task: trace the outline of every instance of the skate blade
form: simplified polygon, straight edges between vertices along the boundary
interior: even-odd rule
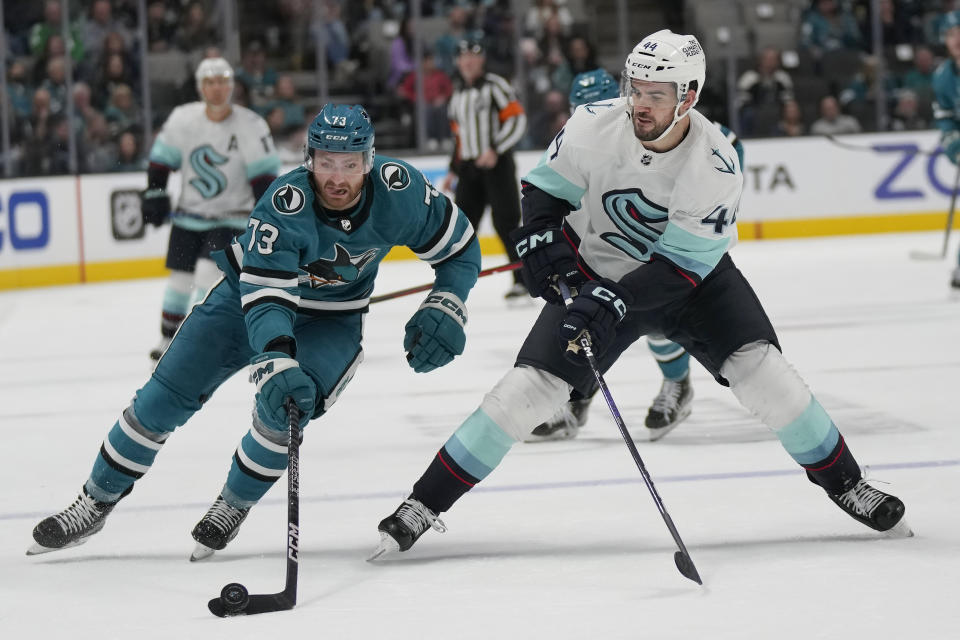
[[[388,533],[380,532],[381,538],[380,542],[376,548],[366,559],[367,562],[371,562],[383,556],[400,552],[399,544]]]
[[[884,532],[885,537],[892,538],[903,538],[914,537],[914,532],[904,518],[901,518],[899,522],[890,529]]]
[[[190,562],[201,561],[212,556],[215,552],[215,550],[198,542],[190,557]]]
[[[691,408],[688,408],[681,412],[675,421],[665,427],[654,429],[647,427],[647,431],[649,435],[649,441],[654,442],[662,438],[675,428],[689,416],[691,412]]]
[[[558,430],[546,435],[528,434],[523,441],[527,443],[531,443],[551,441],[560,441],[574,439],[579,433],[580,427],[570,427],[568,428],[558,429]]]
[[[89,536],[67,544],[61,547],[46,547],[35,542],[26,552],[26,556],[33,556],[52,552],[59,551],[84,544],[88,540]]]

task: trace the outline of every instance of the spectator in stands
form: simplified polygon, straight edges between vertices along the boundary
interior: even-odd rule
[[[551,89],[543,99],[543,106],[532,115],[528,132],[528,145],[534,149],[545,149],[563,127],[570,114],[569,92],[563,92],[558,89]]]
[[[256,40],[249,43],[243,53],[241,66],[236,73],[236,80],[244,83],[249,91],[250,103],[255,106],[263,105],[274,95],[277,73],[272,67],[268,67],[266,63],[266,55],[262,43]]]
[[[520,53],[524,60],[525,76],[523,80],[524,84],[525,106],[528,112],[535,113],[540,109],[545,95],[550,91],[552,82],[549,68],[542,62],[542,56],[536,41],[531,38],[522,38],[520,42]]]
[[[331,68],[336,69],[349,60],[351,42],[348,30],[342,18],[342,9],[340,3],[336,0],[328,0],[325,4],[326,53],[327,60]]]
[[[936,64],[933,53],[928,46],[918,46],[914,51],[913,67],[903,75],[899,83],[901,87],[915,91],[919,96],[928,95],[932,96],[932,79]]]
[[[483,40],[486,51],[486,67],[488,71],[511,79],[515,73],[516,42],[518,35],[517,21],[510,5],[511,0],[494,0],[487,3],[482,20],[482,29],[485,34]]]
[[[776,125],[772,135],[778,137],[797,137],[805,135],[806,129],[803,119],[802,109],[797,101],[791,98],[783,102],[780,109],[781,115],[779,120]],[[758,132],[758,135],[764,135],[764,132]]]
[[[877,93],[878,60],[874,55],[862,56],[861,69],[854,76],[846,87],[841,91],[838,99],[842,107],[847,108],[854,106],[861,108],[875,108]],[[888,111],[894,107],[894,92],[896,88],[894,76],[886,72],[881,79]]]
[[[45,52],[48,38],[53,34],[60,35],[62,31],[62,13],[60,0],[47,0],[44,4],[44,21],[37,23],[31,28],[28,40],[30,51],[34,56],[40,56]],[[71,24],[68,29],[70,40],[69,46],[72,59],[77,62],[83,59],[84,53],[83,41],[80,35],[80,30],[76,24]]]
[[[453,90],[450,76],[436,66],[435,56],[430,50],[424,51],[421,70],[425,111],[427,147],[431,152],[437,150],[443,142],[449,139],[449,122],[447,116],[447,105]],[[397,94],[405,103],[405,108],[408,113],[412,113],[416,102],[416,74],[410,72],[397,89]]]
[[[925,23],[924,28],[925,40],[928,45],[934,47],[942,47],[944,43],[942,36],[944,29],[944,20],[947,14],[957,9],[960,9],[960,0],[941,0],[939,9],[931,12],[929,17]]]
[[[399,31],[391,43],[389,53],[389,69],[386,84],[388,90],[395,91],[406,75],[414,70],[413,53],[413,21],[406,16],[400,23]]]
[[[147,36],[149,51],[158,53],[167,51],[172,47],[176,37],[176,21],[172,11],[169,11],[165,2],[161,0],[154,0],[147,7]]]
[[[124,131],[119,137],[117,147],[117,158],[112,170],[116,172],[133,172],[145,170],[147,164],[140,152],[138,138],[132,131]]]
[[[67,97],[65,60],[65,56],[59,56],[49,60],[46,65],[46,77],[40,85],[41,88],[47,91],[49,98],[49,107],[52,114],[57,115],[65,110]]]
[[[566,36],[564,27],[560,19],[557,15],[553,15],[546,19],[543,30],[543,35],[538,42],[538,46],[543,57],[543,61],[549,68],[552,74],[555,69],[564,63],[566,54]]]
[[[779,112],[782,105],[793,98],[793,83],[791,77],[781,66],[781,58],[779,50],[773,47],[764,47],[758,55],[755,68],[745,71],[738,80],[737,85],[738,93],[737,100],[741,121],[741,131],[744,136],[757,135],[767,135],[768,131],[754,131],[754,124],[758,111],[768,111]]]
[[[801,28],[801,46],[811,51],[816,57],[824,52],[842,49],[858,49],[862,48],[864,41],[854,16],[846,6],[838,5],[837,0],[813,0],[812,6],[804,17]]]
[[[178,30],[176,38],[177,45],[181,50],[189,52],[209,45],[216,44],[219,40],[216,29],[210,24],[206,11],[202,3],[198,2],[191,2],[186,11],[183,21]]]
[[[63,39],[60,34],[51,34],[47,39],[43,52],[40,56],[35,57],[33,69],[33,80],[35,85],[39,85],[46,77],[46,70],[49,61],[54,58],[66,58],[66,47]]]
[[[436,66],[450,77],[456,72],[455,62],[459,43],[467,37],[467,33],[471,23],[472,15],[472,4],[463,0],[458,0],[458,2],[449,8],[447,15],[447,29],[445,33],[437,38],[433,44],[433,49],[436,60]]]
[[[562,33],[567,33],[573,24],[573,17],[566,5],[565,0],[536,0],[533,6],[529,8],[524,21],[524,33],[538,40],[542,39],[546,34],[548,29],[548,23],[555,18]]]
[[[836,135],[860,133],[863,129],[855,117],[841,113],[839,101],[833,96],[829,95],[821,98],[819,111],[820,117],[812,125],[809,132],[813,135]]]
[[[135,101],[130,86],[119,84],[113,87],[110,99],[104,110],[104,115],[108,123],[111,133],[115,138],[120,132],[142,125],[142,113]]]
[[[111,4],[109,0],[95,0],[90,6],[89,16],[83,27],[83,42],[85,54],[88,59],[98,59],[102,53],[107,33],[116,33],[124,40],[124,46],[129,46],[128,35],[123,25],[113,17]]]
[[[133,73],[121,55],[111,53],[103,62],[98,70],[96,82],[93,87],[94,91],[94,103],[104,108],[113,92],[114,88],[121,85],[131,87],[134,83]]]
[[[31,104],[33,93],[33,89],[30,83],[27,64],[21,60],[14,60],[11,64],[7,73],[7,93],[14,118],[19,119],[29,119],[31,112]]]
[[[919,41],[920,34],[915,30],[909,14],[910,10],[905,6],[895,4],[893,0],[880,0],[879,19],[883,45],[887,47],[903,44],[914,44]],[[864,49],[872,52],[873,28],[873,23],[871,11],[865,11],[861,23],[861,31],[864,35]]]
[[[572,36],[567,43],[565,59],[557,67],[553,72],[551,79],[554,88],[569,95],[573,78],[579,74],[599,68],[594,48],[584,36]]]
[[[117,148],[110,135],[109,127],[105,118],[102,114],[97,113],[87,121],[83,136],[84,145],[87,150],[86,159],[87,170],[92,173],[104,173],[113,171],[117,160]]]
[[[296,102],[296,88],[291,77],[287,75],[279,75],[276,82],[274,97],[259,111],[264,117],[271,127],[271,132],[275,138],[287,136],[292,132],[305,124],[305,111],[303,105]]]
[[[87,126],[89,121],[99,113],[93,106],[91,102],[91,88],[86,82],[79,81],[74,83],[72,92],[74,104],[74,127],[78,134],[83,134]]]
[[[920,105],[917,95],[914,91],[907,89],[902,89],[896,92],[896,103],[890,125],[890,130],[895,131],[910,131],[923,130],[929,128],[929,124],[925,118],[920,114]]]

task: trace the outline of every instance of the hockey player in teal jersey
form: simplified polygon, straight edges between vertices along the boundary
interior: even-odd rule
[[[689,416],[694,393],[689,377],[690,365],[690,356],[682,346],[660,335],[647,335],[647,346],[662,372],[663,380],[661,387],[648,410],[644,423],[650,439],[654,441],[663,437]],[[584,397],[575,390],[569,399],[550,419],[539,425],[524,439],[528,442],[574,438],[587,420],[589,408],[597,389],[593,388],[592,394]],[[578,74],[572,82],[569,99],[572,113],[577,107],[620,97],[620,85],[605,69],[596,69]],[[743,144],[732,130],[718,122],[714,122],[735,149],[741,169],[744,165]]]
[[[514,364],[443,444],[398,509],[379,522],[380,543],[370,558],[408,549],[428,530],[445,528],[437,518],[494,471],[514,445],[555,412],[574,389],[586,395],[596,379],[577,346],[582,338],[589,340],[599,371],[606,372],[639,337],[655,332],[679,344],[777,436],[786,453],[806,472],[806,477],[848,516],[875,530],[907,535],[903,501],[870,485],[837,426],[781,352],[778,337],[757,296],[728,253],[737,240],[735,219],[743,188],[743,175],[729,141],[695,106],[706,79],[706,57],[696,37],[663,30],[645,37],[626,57],[621,97],[577,110],[523,181],[523,225],[513,233],[529,292],[547,301],[519,350]],[[771,508],[790,510],[795,506],[784,500]]]
[[[149,469],[171,433],[190,418],[225,380],[248,365],[256,388],[252,426],[236,448],[222,492],[191,533],[198,544],[191,559],[201,559],[227,546],[252,507],[283,474],[287,463],[286,399],[293,398],[302,413],[301,427],[324,414],[337,400],[363,360],[362,329],[379,264],[393,246],[406,246],[435,269],[434,287],[406,325],[403,344],[409,365],[417,372],[429,372],[448,363],[465,349],[466,297],[478,278],[481,252],[472,227],[463,213],[411,166],[400,160],[374,156],[374,128],[363,107],[327,104],[308,127],[304,165],[276,179],[252,210],[246,230],[226,251],[214,255],[224,274],[202,303],[192,309],[150,378],[108,433],[78,499],[66,509],[41,521],[32,531],[36,543],[27,554],[42,553],[80,544],[103,527],[107,515]]]
[[[941,63],[935,71],[933,77],[933,86],[935,98],[933,106],[933,114],[936,126],[941,132],[941,146],[946,157],[955,165],[960,161],[960,10],[945,13],[941,20],[941,36],[948,51],[948,58]],[[960,252],[958,252],[957,264],[952,272],[951,287],[955,290],[960,290]]]

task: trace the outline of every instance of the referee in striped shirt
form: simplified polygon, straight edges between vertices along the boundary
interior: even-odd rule
[[[456,62],[459,73],[449,104],[448,111],[455,144],[450,170],[443,183],[443,189],[449,192],[456,175],[455,201],[476,230],[487,204],[491,206],[493,226],[504,246],[511,263],[519,260],[509,235],[520,223],[521,215],[518,183],[512,149],[526,133],[526,115],[510,83],[501,76],[485,71],[485,54],[482,44],[474,39],[460,42]],[[506,299],[527,297],[527,292],[516,269],[513,285],[505,295]]]

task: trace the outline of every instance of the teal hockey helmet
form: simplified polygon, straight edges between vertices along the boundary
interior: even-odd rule
[[[583,104],[619,97],[620,93],[619,84],[612,75],[602,68],[580,73],[574,78],[569,96],[571,111]]]
[[[942,15],[940,21],[940,32],[939,34],[941,41],[944,41],[947,33],[951,28],[960,27],[960,10],[952,10],[954,11],[947,12]]]
[[[304,153],[304,162],[308,169],[312,169],[313,150],[320,150],[337,153],[356,152],[363,153],[365,173],[372,168],[375,151],[374,145],[375,135],[373,124],[366,110],[360,105],[347,105],[329,103],[323,106],[308,128]]]

